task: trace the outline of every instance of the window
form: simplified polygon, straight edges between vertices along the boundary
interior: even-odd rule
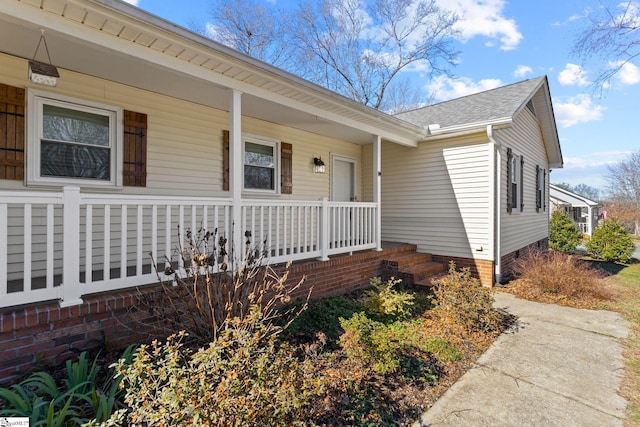
[[[29,90],[29,126],[27,164],[29,184],[100,186],[114,186],[121,185],[121,175],[122,110],[118,108],[51,94],[34,90]]]
[[[507,175],[508,179],[507,192],[507,210],[510,214],[516,210],[522,212],[524,207],[523,198],[523,175],[524,161],[523,156],[514,153],[511,148],[507,148]]]
[[[546,210],[546,170],[541,168],[536,164],[536,212],[539,212],[541,210]]]
[[[275,141],[271,141],[250,137],[245,137],[244,148],[244,189],[249,190],[272,192],[277,192],[278,186],[278,158],[277,153],[278,143]]]

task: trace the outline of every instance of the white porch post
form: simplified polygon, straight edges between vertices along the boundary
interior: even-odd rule
[[[82,304],[82,287],[79,278],[80,246],[80,187],[64,187],[62,196],[63,208],[63,268],[61,290],[61,298],[60,306],[65,307]]]
[[[381,138],[379,135],[374,137],[373,146],[373,202],[377,204],[375,218],[375,227],[376,251],[382,251],[381,226],[381,177],[382,173],[381,168]]]
[[[320,228],[319,233],[319,243],[321,254],[319,261],[328,261],[329,259],[328,253],[329,247],[329,238],[330,240],[329,227],[330,222],[329,215],[329,207],[328,198],[324,197],[321,200],[322,204],[319,221]]]
[[[242,248],[243,243],[242,222],[242,182],[243,166],[242,155],[243,151],[242,142],[241,111],[241,100],[242,92],[233,89],[230,97],[229,116],[229,164],[230,168],[229,175],[229,187],[232,200],[232,238],[227,241],[232,245],[229,251],[232,262],[241,262],[241,259],[244,255]]]

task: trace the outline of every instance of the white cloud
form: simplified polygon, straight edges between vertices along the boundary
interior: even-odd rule
[[[568,63],[565,67],[558,75],[558,80],[561,85],[571,85],[586,86],[590,84],[587,78],[587,72],[579,65]]]
[[[457,13],[460,18],[457,27],[461,33],[462,40],[467,40],[477,36],[483,36],[492,39],[485,43],[489,46],[495,45],[495,41],[499,40],[501,50],[512,50],[516,48],[523,37],[518,28],[515,20],[506,18],[503,14],[503,10],[506,4],[506,0],[438,0],[439,5],[443,8],[451,10]]]
[[[138,6],[140,0],[123,0],[126,2],[135,6]]]
[[[611,68],[615,68],[620,67],[620,69],[615,76],[617,80],[621,83],[625,85],[634,85],[640,83],[640,68],[634,64],[628,62],[624,63],[621,61],[617,62],[610,62],[609,65]]]
[[[495,88],[503,85],[502,81],[498,79],[485,79],[475,82],[469,78],[451,78],[444,76],[439,76],[434,79],[426,86],[426,90],[435,100],[440,101],[448,100]]]
[[[578,124],[602,119],[602,114],[605,108],[599,105],[594,105],[590,96],[584,94],[580,94],[570,98],[565,102],[554,103],[554,109],[557,122],[562,127],[569,127]]]
[[[524,65],[519,65],[514,72],[513,75],[518,78],[523,77],[533,72],[533,70],[531,67]]]

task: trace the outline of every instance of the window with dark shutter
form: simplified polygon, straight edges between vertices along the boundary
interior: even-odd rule
[[[124,124],[123,153],[123,186],[146,187],[147,165],[147,115],[126,110],[123,112]]]
[[[271,163],[267,162],[269,156],[269,152],[263,150],[260,144],[244,142],[245,146],[245,150],[244,169],[243,173],[245,180],[245,189],[270,189],[275,177],[270,172],[272,168]],[[280,169],[280,194],[292,194],[292,144],[283,142],[280,142],[280,157],[279,162],[273,162],[273,165],[278,165]],[[230,185],[230,135],[228,130],[223,130],[223,191],[229,191]],[[249,143],[249,149],[246,148]]]
[[[0,84],[0,179],[15,180],[24,180],[24,149],[25,141],[24,128],[25,106],[25,90],[21,88]]]

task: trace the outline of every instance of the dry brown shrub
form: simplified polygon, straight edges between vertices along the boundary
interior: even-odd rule
[[[592,267],[578,256],[570,255],[555,251],[542,252],[534,250],[516,264],[515,271],[519,279],[509,284],[508,290],[523,298],[544,302],[555,303],[580,307],[592,307],[604,301],[608,301],[615,297],[612,288],[608,285],[603,271]]]

